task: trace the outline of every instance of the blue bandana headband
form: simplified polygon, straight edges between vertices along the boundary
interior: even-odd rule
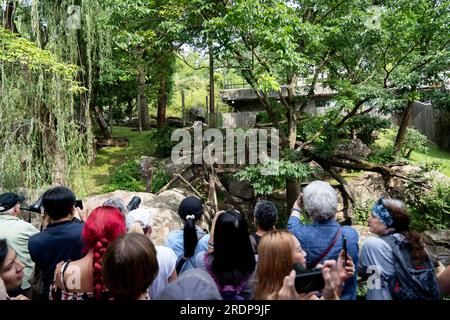
[[[391,215],[387,209],[385,208],[383,198],[380,198],[377,203],[376,202],[372,209],[372,214],[382,221],[383,224],[388,228],[392,226],[393,222]]]

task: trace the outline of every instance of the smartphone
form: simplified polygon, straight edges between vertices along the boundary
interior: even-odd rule
[[[77,207],[81,209],[79,210],[83,210],[83,205],[82,200],[76,200],[76,202],[75,207]]]
[[[347,264],[346,265],[347,255],[347,240],[346,236],[343,235],[342,238],[342,247],[344,251],[345,257],[343,264],[344,268],[345,268]]]
[[[295,286],[297,293],[306,293],[316,291],[321,291],[325,285],[321,270],[309,270],[305,269],[300,265],[294,263],[294,268],[296,271]]]

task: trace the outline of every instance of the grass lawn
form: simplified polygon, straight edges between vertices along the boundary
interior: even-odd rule
[[[450,152],[448,152],[441,150],[434,145],[430,144],[426,152],[420,152],[414,151],[412,152],[409,160],[415,165],[422,163],[430,163],[434,162],[440,164],[439,171],[441,172],[450,178]],[[394,144],[397,132],[393,128],[385,132],[380,134],[379,138],[375,142],[378,146],[382,147],[386,147]],[[358,177],[364,173],[361,171],[353,171],[349,172],[345,170],[342,175],[348,182]],[[331,183],[338,184],[333,178],[328,181]]]
[[[74,176],[78,176],[73,183],[74,189],[78,197],[84,197],[91,195],[102,193],[102,186],[106,184],[109,176],[117,166],[130,160],[138,158],[142,156],[152,156],[156,147],[149,137],[153,129],[141,132],[131,130],[134,128],[124,127],[113,127],[113,137],[127,137],[129,140],[129,145],[126,147],[108,147],[97,150],[97,155],[95,165],[89,166],[85,166]]]
[[[414,151],[412,152],[409,160],[411,160],[413,164],[425,163],[438,162],[440,165],[439,171],[450,177],[450,153],[442,150],[438,148],[434,145],[430,144],[426,152],[420,152]],[[396,131],[390,129],[380,135],[379,139],[375,142],[382,147],[386,147],[389,145],[393,145],[396,135]]]

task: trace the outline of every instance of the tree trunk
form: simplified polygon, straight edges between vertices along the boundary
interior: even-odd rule
[[[17,29],[14,20],[14,16],[15,6],[14,1],[8,1],[6,4],[6,9],[4,14],[3,25],[4,27],[14,33],[17,33]]]
[[[409,126],[411,119],[412,112],[412,108],[414,101],[413,99],[409,99],[405,110],[403,113],[400,125],[395,142],[394,149],[394,155],[397,156],[400,152],[405,136],[407,127]]]
[[[111,135],[109,131],[108,126],[103,115],[103,113],[98,106],[94,105],[94,111],[95,117],[102,133],[103,137],[106,139],[110,139],[111,137]]]
[[[157,123],[158,129],[161,129],[165,127],[166,118],[167,98],[168,93],[167,90],[167,80],[168,82],[167,75],[168,77],[167,71],[163,71],[163,72],[160,77],[159,92],[158,96],[157,117]]]
[[[216,126],[215,104],[215,93],[214,89],[215,84],[214,79],[214,63],[213,52],[211,44],[209,46],[209,75],[210,81],[209,85],[210,87],[209,94],[210,98],[209,105],[210,110],[209,117],[209,124],[211,128],[215,128]]]
[[[288,123],[288,139],[289,149],[294,150],[297,137],[297,122],[296,115],[294,107],[290,106],[287,113]],[[287,209],[290,210],[299,194],[299,187],[296,179],[286,178],[286,191]],[[289,101],[291,105],[293,105],[294,101],[293,102],[293,97],[288,100],[292,100],[292,101]]]
[[[127,104],[128,104],[126,112],[129,119],[131,121],[133,114],[133,106],[132,101],[133,103],[132,99],[128,99]]]
[[[145,93],[146,85],[145,73],[143,69],[139,67],[138,72],[138,105],[140,117],[140,123],[142,130],[147,130],[150,128],[149,115],[148,107]]]

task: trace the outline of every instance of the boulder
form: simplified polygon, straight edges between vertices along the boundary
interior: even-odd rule
[[[114,197],[121,198],[127,205],[133,196],[137,196],[141,198],[140,208],[147,208],[152,212],[154,224],[153,226],[152,239],[155,245],[163,245],[165,238],[170,231],[181,228],[182,224],[177,212],[180,202],[186,197],[191,195],[189,192],[181,189],[172,189],[164,192],[157,196],[151,193],[139,192],[132,192],[119,190],[104,194],[89,197],[83,200],[84,207],[85,207],[89,213],[97,207],[102,205],[107,199]],[[201,228],[207,228],[207,225],[203,224],[202,223]]]
[[[246,200],[250,200],[254,198],[254,191],[249,181],[241,181],[234,179],[232,179],[232,180],[228,182],[228,189],[231,194],[242,199]]]
[[[424,241],[428,252],[432,260],[435,261],[439,260],[446,266],[450,264],[450,229],[445,230],[428,230],[421,233],[422,237]]]
[[[368,146],[362,142],[359,138],[355,138],[344,144],[341,144],[337,146],[336,151],[337,152],[358,158],[364,158],[368,156],[371,152],[370,148],[366,147]]]
[[[182,173],[183,178],[184,178],[188,181],[195,177],[194,176],[193,168],[188,169],[186,169],[192,165],[190,164],[185,164],[186,162],[189,163],[188,158],[189,157],[190,159],[190,154],[189,156],[185,156],[180,158],[180,161],[177,161],[177,163],[174,163],[171,158],[165,160],[163,166],[163,170],[164,170],[168,173],[171,178],[177,173],[181,174]]]
[[[349,187],[352,191],[355,197],[355,201],[360,205],[365,204],[369,200],[375,201],[382,196],[387,196],[387,194],[381,174],[370,172],[365,172],[360,176],[352,181],[348,182]]]

